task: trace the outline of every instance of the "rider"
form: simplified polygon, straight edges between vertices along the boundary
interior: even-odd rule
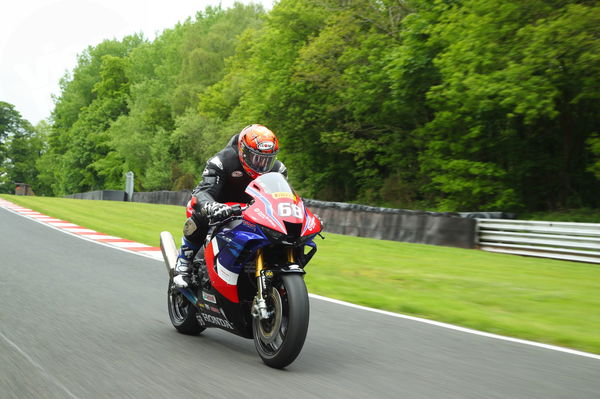
[[[240,133],[233,136],[225,148],[208,160],[202,175],[202,180],[191,194],[197,201],[191,216],[185,223],[183,233],[182,243],[175,268],[175,276],[173,281],[177,287],[188,287],[192,260],[205,241],[209,227],[209,221],[213,222],[225,219],[232,215],[232,209],[223,202],[233,202],[246,203],[252,198],[245,193],[246,186],[254,179],[267,172],[278,172],[287,177],[287,171],[284,164],[275,159],[279,149],[278,140],[274,133],[263,125],[253,124],[244,128]]]

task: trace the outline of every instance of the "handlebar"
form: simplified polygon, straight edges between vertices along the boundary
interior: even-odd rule
[[[222,220],[214,221],[209,220],[209,226],[215,226],[232,220],[240,218],[243,214],[243,211],[247,209],[250,205],[242,206],[238,204],[235,204],[230,206],[230,207],[232,211],[232,215]]]
[[[247,206],[244,208],[238,204],[234,204],[236,205],[231,206],[233,216],[241,216],[243,211],[244,210],[248,207]]]

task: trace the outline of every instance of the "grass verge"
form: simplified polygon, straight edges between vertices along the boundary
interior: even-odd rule
[[[600,354],[600,266],[590,264],[489,253],[481,251],[387,241],[330,234],[326,234],[326,241],[318,240],[319,251],[307,269],[306,281],[310,292],[371,307],[432,319],[490,332],[564,346]],[[157,246],[159,232],[168,229],[178,240],[185,217],[183,207],[150,204],[0,195],[1,197],[18,204],[105,233]]]

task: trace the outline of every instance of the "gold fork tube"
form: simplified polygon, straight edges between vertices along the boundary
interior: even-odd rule
[[[290,263],[295,263],[293,251],[293,248],[289,247],[288,250],[287,256],[289,264]]]
[[[256,267],[256,271],[255,275],[256,277],[260,277],[261,272],[264,268],[264,259],[262,247],[257,250]]]

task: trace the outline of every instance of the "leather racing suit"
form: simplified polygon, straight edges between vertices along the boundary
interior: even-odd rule
[[[253,179],[243,168],[238,155],[238,140],[239,134],[235,134],[230,140],[224,149],[208,160],[202,175],[202,179],[192,193],[197,199],[196,209],[202,209],[202,206],[208,203],[219,202],[219,203],[230,202],[248,203],[252,197],[245,193],[245,188]],[[204,243],[209,229],[209,218],[201,212],[194,211],[185,223],[180,257],[184,254],[186,259],[191,259]],[[287,179],[287,168],[277,159],[269,172],[277,172],[283,174]],[[185,253],[187,251],[193,251],[193,254]]]

